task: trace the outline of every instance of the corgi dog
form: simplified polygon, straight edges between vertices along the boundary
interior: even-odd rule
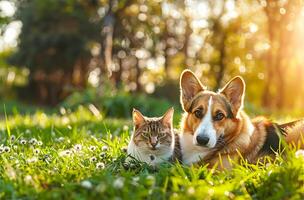
[[[264,118],[258,118],[251,120],[243,110],[245,91],[245,83],[242,77],[238,76],[229,81],[224,87],[217,92],[209,91],[190,70],[186,70],[181,74],[180,81],[180,100],[184,112],[181,123],[181,130],[180,141],[183,163],[188,165],[195,164],[207,164],[211,167],[216,164],[221,169],[231,168],[231,160],[237,160],[241,157],[252,163],[256,162],[259,158],[265,155],[270,155],[279,149],[281,135],[288,144],[294,144],[303,146],[304,137],[304,121],[298,121],[280,125],[274,123]]]

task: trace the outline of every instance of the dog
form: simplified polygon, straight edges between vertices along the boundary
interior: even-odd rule
[[[184,164],[188,165],[195,164],[208,164],[209,167],[217,166],[221,169],[231,169],[232,160],[246,159],[249,163],[255,163],[260,158],[266,155],[273,155],[279,150],[281,137],[288,144],[292,144],[297,146],[303,148],[304,134],[304,120],[301,120],[279,125],[270,121],[263,117],[256,118],[251,120],[243,110],[245,91],[246,86],[242,77],[238,76],[229,81],[224,87],[217,92],[209,91],[190,70],[184,70],[181,75],[180,80],[180,100],[184,113],[181,122],[180,144]]]

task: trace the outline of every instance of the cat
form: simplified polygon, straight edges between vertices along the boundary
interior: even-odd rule
[[[180,159],[179,142],[178,135],[173,127],[173,118],[174,110],[172,106],[162,117],[155,117],[151,118],[142,115],[140,111],[133,109],[133,120],[134,130],[129,143],[127,150],[128,155],[127,162],[129,162],[134,158],[142,162],[144,162],[152,166],[156,166],[164,162],[169,161],[182,160]]]

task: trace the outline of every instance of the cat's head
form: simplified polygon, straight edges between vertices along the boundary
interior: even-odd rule
[[[173,125],[173,118],[174,110],[172,106],[162,117],[157,117],[151,118],[143,116],[139,110],[133,109],[133,119],[134,131],[132,139],[136,146],[143,148],[146,148],[151,150],[155,150],[167,148],[171,146],[174,140]]]

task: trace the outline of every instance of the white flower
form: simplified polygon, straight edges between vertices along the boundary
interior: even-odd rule
[[[79,184],[83,187],[87,189],[91,189],[93,185],[92,184],[90,181],[86,180],[83,181]]]
[[[37,143],[37,139],[33,138],[29,140],[29,144],[36,145]]]
[[[43,144],[43,142],[42,141],[38,141],[37,144],[38,146],[42,146]]]
[[[97,158],[95,157],[93,157],[89,160],[92,162],[96,162],[97,160]]]
[[[64,157],[65,156],[69,156],[73,153],[69,150],[64,150],[60,152],[59,155],[59,156]]]
[[[102,146],[102,151],[108,151],[108,147],[109,146],[106,145]]]
[[[132,178],[132,181],[137,182],[141,179],[137,176],[136,176]]]
[[[154,185],[155,183],[155,177],[151,175],[148,175],[146,178],[147,181],[146,182],[150,185]]]
[[[191,195],[195,193],[195,191],[194,187],[189,187],[187,191],[187,193]]]
[[[132,184],[135,186],[139,185],[138,184],[138,182],[140,178],[137,176],[136,176],[132,178]]]
[[[106,155],[106,153],[105,152],[101,152],[99,155],[100,158],[104,158]]]
[[[268,171],[267,175],[270,176],[272,174],[272,170]]]
[[[20,144],[24,145],[28,142],[24,139],[22,139],[21,141],[20,139]]]
[[[173,197],[177,198],[178,196],[178,194],[177,193],[173,193],[172,196]]]
[[[117,189],[119,189],[123,188],[124,184],[124,179],[122,177],[118,177],[120,178],[115,179],[113,183],[113,187]]]
[[[15,135],[11,135],[10,140],[13,141],[16,139]]]
[[[1,145],[0,147],[0,153],[3,153],[4,151],[4,149]]]
[[[3,149],[5,153],[6,151],[7,153],[10,152],[10,147],[6,146],[5,145]]]
[[[234,199],[235,197],[233,193],[228,191],[225,191],[224,194],[226,196],[230,198],[228,199]]]
[[[300,157],[304,158],[304,150],[300,149],[296,151],[295,154],[296,158],[300,158]]]
[[[101,162],[98,162],[96,165],[96,169],[104,169],[105,168],[105,164]]]
[[[10,166],[8,166],[6,170],[6,173],[9,179],[11,180],[15,180],[16,178],[16,173],[14,169],[15,168],[13,168]]]
[[[60,138],[56,138],[55,141],[58,142],[62,142],[66,139],[63,137],[58,137]]]
[[[126,124],[125,126],[124,124],[123,129],[125,131],[129,130],[129,128]]]
[[[100,193],[103,193],[106,189],[107,186],[105,185],[107,184],[101,183],[96,187],[96,191]]]
[[[75,150],[78,151],[82,150],[82,145],[80,144],[76,144],[74,147]]]
[[[146,178],[146,179],[151,181],[155,181],[155,177],[151,175],[148,175]]]
[[[127,147],[125,146],[120,149],[125,153],[127,153]]]
[[[213,196],[213,195],[215,191],[213,189],[209,189],[208,192],[209,195],[212,196]]]
[[[37,154],[41,153],[40,152],[40,150],[38,149],[34,149],[34,153]]]
[[[30,175],[26,175],[24,178],[25,183],[27,184],[31,184],[33,181],[32,176]]]
[[[95,151],[96,150],[96,146],[90,146],[89,149],[91,151]]]
[[[33,157],[28,159],[27,158],[27,163],[34,163],[38,161],[38,158],[37,157]]]

